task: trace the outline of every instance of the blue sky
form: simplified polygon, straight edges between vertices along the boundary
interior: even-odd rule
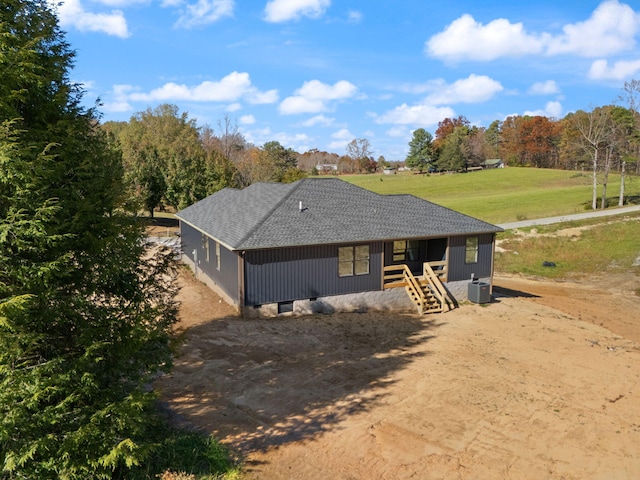
[[[635,1],[553,0],[521,1],[334,0],[63,0],[58,10],[61,25],[77,57],[71,80],[85,84],[87,103],[101,98],[103,120],[128,120],[132,114],[163,103],[175,104],[200,124],[216,128],[226,114],[249,141],[259,146],[273,139],[302,153],[314,148],[344,155],[346,144],[355,138],[368,138],[375,158],[383,154],[387,160],[404,160],[413,130],[422,127],[434,133],[440,120],[461,114],[480,127],[510,115],[539,114],[558,119],[570,112],[615,102],[626,80],[640,79],[640,9]]]

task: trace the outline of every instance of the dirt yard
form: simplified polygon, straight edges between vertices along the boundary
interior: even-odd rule
[[[592,279],[587,283],[538,282],[515,277],[496,277],[493,303],[486,305],[465,304],[452,312],[427,316],[367,313],[258,320],[241,320],[207,288],[183,272],[180,299],[184,343],[172,374],[156,383],[180,423],[211,432],[243,456],[247,479],[640,479],[640,298],[635,294],[640,276]]]

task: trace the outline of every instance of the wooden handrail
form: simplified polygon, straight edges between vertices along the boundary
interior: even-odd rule
[[[423,271],[424,277],[428,280],[440,302],[443,308],[450,309],[450,302],[452,303],[449,297],[448,293],[444,287],[437,274],[433,270],[430,263],[423,263]]]
[[[427,262],[432,268],[433,269],[433,267],[442,267],[437,270],[434,270],[436,274],[441,280],[446,282],[447,280],[448,271],[447,270],[448,264],[447,260],[443,260],[441,261],[435,261]]]
[[[447,295],[438,276],[434,272],[429,263],[423,263],[423,273],[424,277],[429,283],[432,288],[432,291],[442,306],[448,305],[447,300],[446,302]]]
[[[441,265],[445,266],[447,262],[427,262],[423,264],[423,277],[415,277],[409,268],[406,264],[389,265],[383,267],[383,282],[385,288],[392,288],[405,287],[409,295],[413,297],[418,307],[422,312],[428,303],[427,292],[424,288],[428,288],[428,292],[439,304],[442,312],[450,310],[453,303],[444,287],[438,274],[432,269],[432,265],[438,266]]]

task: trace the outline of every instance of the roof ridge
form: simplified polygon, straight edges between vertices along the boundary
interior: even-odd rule
[[[251,237],[256,230],[265,223],[265,222],[284,201],[288,199],[293,192],[298,189],[301,184],[306,179],[302,179],[288,185],[296,186],[290,189],[279,201],[275,203],[273,207],[264,215],[260,221],[253,225],[253,227],[242,237],[236,242],[238,246],[242,245],[249,237]],[[277,182],[258,182],[258,184],[286,185],[288,184],[280,184]]]

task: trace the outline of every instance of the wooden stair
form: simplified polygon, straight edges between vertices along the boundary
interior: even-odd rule
[[[385,267],[385,280],[389,282],[385,284],[385,288],[394,288],[403,287],[414,304],[420,314],[445,312],[451,310],[455,304],[444,287],[440,279],[428,263],[424,263],[424,275],[421,277],[414,276],[407,265],[395,265]]]

